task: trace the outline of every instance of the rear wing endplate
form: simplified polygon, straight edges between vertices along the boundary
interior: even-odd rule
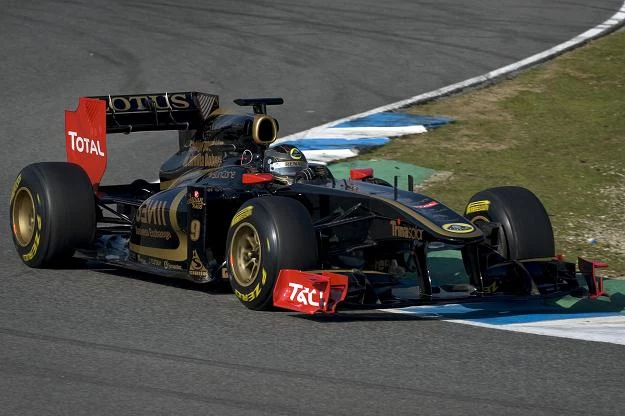
[[[96,189],[106,170],[107,159],[106,147],[106,134],[115,133],[127,133],[143,131],[182,130],[195,130],[201,128],[208,115],[219,107],[219,96],[198,92],[176,92],[166,93],[81,97],[76,111],[65,111],[65,129],[67,161],[82,166]]]

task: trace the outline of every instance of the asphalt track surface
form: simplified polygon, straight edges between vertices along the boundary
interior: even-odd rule
[[[547,0],[328,1],[294,2],[188,1],[168,2],[3,1],[0,16],[0,84],[1,196],[0,214],[6,231],[0,234],[0,415],[220,414],[396,414],[521,415],[622,414],[625,410],[623,346],[519,334],[374,312],[349,314],[327,319],[312,319],[289,313],[248,312],[232,295],[209,292],[190,284],[107,270],[31,270],[22,265],[14,252],[8,231],[8,200],[11,183],[22,166],[33,161],[63,160],[63,109],[75,107],[79,95],[197,90],[222,94],[222,103],[241,96],[284,96],[287,104],[275,112],[287,134],[478,75],[556,45],[609,18],[621,5],[620,0],[569,1]],[[161,135],[144,134],[110,139],[109,183],[141,176],[152,179],[161,159],[175,150],[175,141]]]

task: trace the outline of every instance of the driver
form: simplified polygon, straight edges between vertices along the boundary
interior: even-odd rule
[[[287,144],[281,144],[265,150],[262,167],[263,171],[274,174],[274,181],[283,184],[290,185],[296,182],[316,182],[320,180],[324,182],[327,180],[329,172],[325,166],[318,166],[313,169],[309,166],[305,156],[297,147]]]

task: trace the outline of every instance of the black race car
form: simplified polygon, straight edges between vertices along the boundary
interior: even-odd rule
[[[582,290],[574,265],[555,257],[554,240],[549,217],[538,197],[521,187],[501,187],[484,190],[471,197],[462,216],[432,198],[407,190],[375,177],[371,169],[352,169],[349,179],[336,179],[324,165],[309,163],[297,147],[271,144],[277,139],[278,122],[266,112],[268,105],[283,104],[280,98],[234,100],[239,105],[252,107],[253,113],[241,115],[223,112],[216,95],[192,92],[83,97],[76,112],[66,111],[66,136],[67,162],[31,164],[23,169],[13,185],[11,197],[11,229],[15,246],[24,263],[32,267],[56,267],[75,256],[167,277],[180,277],[200,283],[229,283],[235,295],[250,309],[268,309],[275,306],[309,313],[334,312],[337,304],[383,307],[508,296],[530,296]],[[100,185],[106,166],[106,134],[158,130],[179,130],[179,150],[162,165],[159,184],[139,179],[124,185]],[[591,297],[601,294],[600,282],[594,280],[594,268],[601,264],[580,259],[580,269],[585,275]]]

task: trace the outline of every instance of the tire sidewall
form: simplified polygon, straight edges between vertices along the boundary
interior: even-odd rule
[[[253,207],[250,216],[240,221],[232,223],[228,235],[228,244],[227,249],[229,254],[228,261],[228,266],[230,277],[230,282],[235,296],[242,302],[252,309],[262,308],[271,298],[274,285],[277,278],[277,257],[270,254],[279,251],[276,233],[271,233],[275,226],[270,215],[264,207],[257,204],[246,204],[241,208]],[[252,283],[247,286],[242,286],[234,276],[233,257],[230,253],[234,232],[244,226],[251,226],[255,229],[259,236],[260,241],[261,259],[257,275],[253,279]]]
[[[24,169],[18,176],[15,181],[12,190],[10,206],[10,221],[11,233],[15,247],[20,257],[24,263],[32,267],[37,267],[45,262],[47,251],[50,241],[49,205],[47,195],[42,184],[42,178],[35,169]],[[14,229],[13,212],[15,202],[15,198],[22,188],[26,188],[30,193],[33,199],[35,211],[35,229],[33,235],[28,243],[24,247],[19,243],[15,235]]]
[[[268,309],[272,306],[273,296],[273,290],[280,270],[284,268],[307,268],[316,266],[317,254],[317,244],[310,217],[305,207],[291,198],[274,196],[268,196],[253,199],[243,204],[233,219],[228,233],[227,244],[228,257],[227,262],[230,275],[230,282],[235,296],[250,309],[261,310]],[[231,254],[232,238],[235,231],[243,225],[249,225],[255,228],[259,235],[261,250],[261,258],[259,270],[252,283],[246,286],[239,284],[234,276],[233,258]],[[246,210],[251,210],[250,215],[244,215],[240,220],[237,216]]]
[[[21,171],[13,185],[10,202],[10,228],[16,250],[24,263],[31,267],[39,268],[60,266],[73,255],[76,248],[88,246],[92,243],[95,236],[96,222],[95,196],[89,178],[83,169],[78,165],[64,162],[43,162],[29,165]],[[31,194],[34,204],[35,230],[29,242],[24,247],[20,244],[14,232],[13,213],[16,197],[22,188],[26,188]]]
[[[498,252],[507,259],[512,260],[553,257],[555,253],[553,232],[550,220],[546,210],[536,195],[524,188],[511,186],[492,188],[477,193],[470,199],[464,215],[474,223],[481,221],[501,223],[499,231],[500,246]],[[489,204],[477,204],[488,208],[473,212],[468,212],[470,204],[486,200]]]

